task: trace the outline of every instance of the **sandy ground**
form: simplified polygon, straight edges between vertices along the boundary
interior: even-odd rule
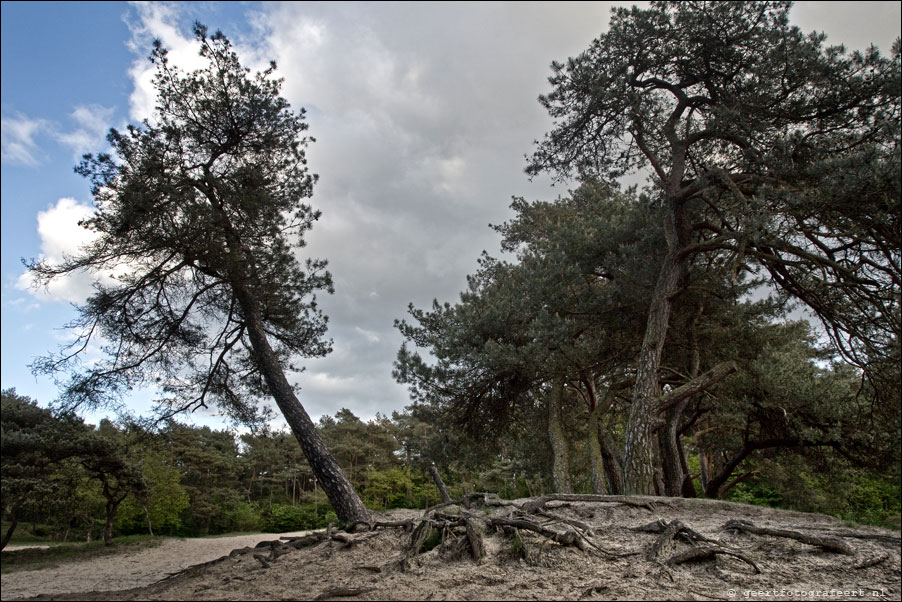
[[[40,595],[50,595],[76,591],[121,590],[147,586],[174,572],[226,555],[234,549],[285,536],[303,535],[307,532],[248,535],[243,536],[168,540],[158,546],[137,551],[127,551],[115,556],[108,556],[81,561],[65,561],[56,567],[37,570],[26,570],[0,575],[0,600],[11,600]],[[9,551],[30,547],[48,547],[44,546],[21,546],[9,545],[4,549]]]
[[[485,555],[474,561],[462,527],[442,527],[442,542],[421,554],[411,554],[412,533],[395,527],[351,536],[312,538],[308,547],[282,545],[227,554],[229,550],[275,536],[179,541],[112,561],[106,558],[49,570],[3,576],[3,599],[45,593],[41,599],[92,600],[749,600],[899,600],[902,593],[899,531],[849,526],[831,517],[707,500],[644,498],[639,506],[621,502],[556,502],[548,504],[541,518],[520,499],[516,507],[447,508],[432,516],[433,522],[450,525],[463,516],[479,531]],[[562,533],[577,525],[589,543],[583,549],[561,544],[536,533],[497,527],[491,519],[524,517],[539,521],[551,532]],[[789,530],[809,536],[837,538],[845,542],[846,554],[780,536],[748,533],[724,527],[736,518],[771,530]],[[683,537],[666,540],[646,527],[680,521],[702,539]],[[672,559],[707,545],[734,553],[683,563]],[[218,556],[222,558],[147,587],[134,587],[165,577],[166,573]],[[380,520],[421,519],[422,512],[397,510]]]

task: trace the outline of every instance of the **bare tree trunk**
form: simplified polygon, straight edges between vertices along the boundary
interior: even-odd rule
[[[680,497],[693,498],[697,497],[695,487],[689,469],[684,446],[680,437],[676,438],[679,453],[679,457],[683,472],[683,476]]]
[[[143,508],[149,533],[150,536],[154,536],[152,528],[152,524],[147,505],[143,505],[142,508]]]
[[[572,488],[570,480],[570,471],[568,445],[562,426],[561,413],[561,407],[564,391],[564,382],[559,380],[554,383],[548,399],[548,411],[547,424],[549,440],[551,445],[553,462],[552,469],[552,479],[555,492],[562,493],[572,493]]]
[[[674,497],[681,496],[683,479],[685,474],[680,459],[680,454],[677,430],[680,418],[689,400],[686,399],[667,410],[665,417],[665,426],[658,431],[661,450],[661,464],[665,495]]]
[[[627,424],[625,448],[625,495],[655,495],[655,453],[658,442],[654,434],[655,426],[659,419],[655,410],[656,402],[661,394],[658,377],[659,367],[670,319],[672,303],[671,299],[677,289],[681,268],[676,248],[672,247],[665,258],[653,295],[637,369],[637,375]],[[672,230],[672,218],[667,226]]]
[[[452,501],[440,474],[434,464],[428,468],[433,480],[441,495],[442,503],[447,503]]]
[[[316,478],[322,487],[339,519],[348,523],[369,521],[369,514],[364,504],[317,432],[309,416],[299,401],[268,341],[256,303],[249,291],[243,285],[235,284],[233,289],[241,306],[256,360],[273,397],[299,443]]]
[[[599,436],[599,420],[602,408],[597,402],[595,406],[589,414],[587,426],[587,445],[590,461],[591,478],[593,493],[602,495],[608,493],[605,481],[605,474],[603,453]]]
[[[698,456],[700,468],[700,480],[702,491],[706,491],[712,475],[712,460],[711,455],[699,446],[697,454]]]
[[[103,541],[106,546],[112,545],[113,536],[112,535],[113,524],[118,510],[119,503],[114,501],[113,499],[108,499],[106,505],[106,518],[102,533]]]

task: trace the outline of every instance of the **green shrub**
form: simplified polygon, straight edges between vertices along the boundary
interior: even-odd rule
[[[731,490],[727,498],[731,501],[761,506],[778,507],[783,500],[781,493],[777,490],[763,483],[755,482],[749,483],[740,483]]]
[[[295,505],[275,504],[262,513],[262,531],[273,533],[324,528],[330,523],[338,521],[337,516],[329,505],[321,505],[317,508],[311,504]]]
[[[900,515],[902,511],[900,500],[902,489],[899,484],[877,479],[864,475],[859,475],[855,480],[845,499],[845,503],[840,515],[844,519],[858,523],[873,524],[899,528]]]
[[[231,525],[232,530],[239,531],[256,531],[262,529],[263,520],[260,512],[259,507],[256,503],[238,502],[225,510],[224,514]]]

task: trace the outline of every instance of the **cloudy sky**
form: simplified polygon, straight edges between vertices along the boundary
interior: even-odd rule
[[[92,3],[2,2],[2,385],[49,404],[58,394],[51,380],[29,374],[32,359],[55,349],[68,335],[59,328],[74,316],[71,304],[82,301],[91,288],[88,278],[72,279],[37,292],[29,288],[21,258],[58,258],[88,239],[76,223],[92,210],[87,182],[71,172],[80,154],[104,150],[106,130],[145,119],[153,104],[148,56],[153,38],[162,39],[175,65],[198,67],[190,30],[195,19],[230,36],[246,66],[261,68],[274,58],[285,81],[283,93],[295,108],[305,107],[315,144],[307,151],[312,170],[320,175],[312,203],[324,213],[303,252],[329,260],[337,292],[320,300],[329,318],[334,351],[325,359],[306,362],[307,371],[295,377],[302,388],[301,401],[314,417],[346,407],[365,418],[406,406],[406,391],[391,379],[391,365],[401,341],[392,321],[405,317],[407,305],[455,300],[482,249],[497,252],[499,238],[486,226],[507,220],[511,195],[544,200],[566,192],[541,180],[527,180],[524,157],[551,124],[535,98],[548,89],[549,62],[577,54],[606,28],[611,6],[624,3],[599,2],[422,4],[418,3]],[[798,2],[792,20],[806,31],[826,31],[829,41],[861,49],[874,42],[886,53],[900,30],[900,2]],[[147,393],[138,393],[129,405],[136,412],[146,408]],[[213,417],[195,416],[195,421],[210,423]]]

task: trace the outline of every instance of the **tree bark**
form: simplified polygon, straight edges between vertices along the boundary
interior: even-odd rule
[[[300,445],[316,479],[320,483],[339,519],[347,523],[359,522],[369,523],[369,514],[364,504],[317,432],[309,416],[297,398],[267,338],[255,299],[242,283],[234,282],[233,289],[241,306],[255,358],[272,395]]]
[[[597,402],[593,410],[589,413],[587,429],[587,446],[589,454],[592,486],[594,494],[608,494],[605,482],[605,474],[603,453],[599,436],[599,419],[602,408]]]
[[[102,534],[103,540],[105,545],[108,546],[112,545],[113,536],[112,535],[113,524],[117,513],[119,504],[122,500],[116,501],[113,499],[108,499],[106,505],[106,518]]]
[[[659,419],[655,410],[660,394],[658,373],[672,307],[671,298],[677,290],[681,269],[676,247],[672,247],[665,258],[654,290],[637,369],[637,376],[628,417],[624,457],[625,469],[625,494],[630,495],[655,495],[655,452],[658,442],[654,435],[655,426]],[[672,219],[668,219],[668,229],[673,230]]]
[[[680,459],[680,454],[677,431],[680,418],[689,400],[687,398],[667,410],[665,416],[665,426],[658,431],[659,442],[661,450],[661,464],[665,495],[672,497],[681,496],[684,473]]]
[[[548,410],[547,423],[548,435],[552,451],[552,479],[555,493],[572,493],[572,488],[570,480],[570,474],[569,455],[567,441],[563,430],[561,416],[561,407],[564,391],[564,382],[559,380],[554,383],[548,399]]]
[[[448,503],[452,501],[452,499],[447,490],[442,478],[435,465],[431,465],[428,469],[436,486],[440,493],[442,499],[442,503]]]

